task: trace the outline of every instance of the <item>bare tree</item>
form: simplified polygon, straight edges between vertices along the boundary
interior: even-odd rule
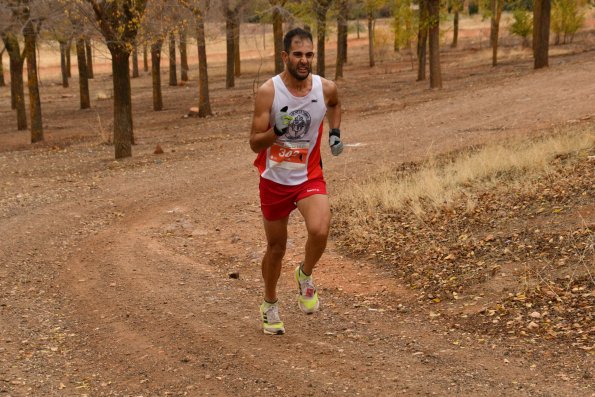
[[[11,107],[16,110],[17,116],[17,130],[27,130],[27,118],[25,106],[23,73],[24,61],[24,54],[21,53],[19,42],[16,36],[10,32],[2,32],[1,36],[9,56],[11,83]]]
[[[36,42],[40,20],[34,22],[29,13],[28,18],[23,30],[25,42],[25,54],[27,61],[27,74],[28,80],[27,82],[29,94],[30,116],[31,125],[30,129],[31,135],[31,143],[39,142],[44,140],[41,105],[37,72],[37,65],[36,52],[37,46]]]
[[[245,0],[222,0],[221,4],[226,28],[226,88],[231,88],[235,86],[235,78],[240,75],[239,45],[240,23],[240,15],[247,1]]]
[[[421,81],[426,79],[427,44],[428,40],[429,11],[428,6],[428,0],[419,0],[419,16],[418,29],[417,52],[418,64],[417,81]]]
[[[343,66],[345,62],[346,56],[345,57],[347,40],[348,28],[347,24],[348,12],[348,0],[338,0],[337,3],[338,10],[337,17],[337,54],[336,58],[335,81],[343,76]]]
[[[206,47],[205,32],[204,17],[209,8],[209,0],[179,0],[181,4],[192,12],[196,26],[197,45],[198,49],[199,67],[199,117],[205,117],[212,114],[209,97],[208,75]]]
[[[551,6],[551,0],[535,0],[533,10],[534,14],[533,21],[533,44],[534,66],[535,69],[543,68],[548,66],[549,50],[549,36],[550,28]]]
[[[138,31],[141,18],[147,4],[147,0],[85,0],[90,4],[102,34],[112,57],[112,74],[114,98],[114,137],[115,155],[117,159],[132,156],[132,146],[134,142],[129,65],[130,52]]]
[[[94,78],[93,59],[92,43],[91,38],[87,37],[86,37],[84,41],[85,47],[85,51],[87,66],[87,76],[90,80]]]
[[[490,40],[492,44],[492,66],[497,66],[498,43],[499,39],[499,30],[500,22],[504,0],[490,0],[491,12],[491,21]]]
[[[315,10],[317,27],[317,74],[323,77],[325,76],[325,45],[327,25],[327,14],[333,0],[315,0],[314,6]]]
[[[171,31],[169,34],[169,86],[177,86],[177,79],[176,56],[176,47],[175,32]]]
[[[0,87],[2,87],[6,86],[5,78],[4,77],[3,60],[2,60],[4,52],[5,52],[5,48],[2,48],[1,52],[0,50]]]
[[[188,75],[189,67],[188,63],[187,48],[187,28],[185,22],[183,26],[179,32],[179,50],[180,54],[181,76],[181,81],[189,81]]]
[[[161,53],[163,42],[163,38],[157,38],[151,46],[151,70],[152,82],[153,104],[153,111],[159,111],[163,109],[163,105],[161,85],[161,78],[160,65]]]
[[[141,75],[139,73],[138,60],[138,46],[136,42],[136,40],[133,45],[132,54],[132,78],[137,78]]]
[[[86,58],[85,38],[79,37],[76,41],[76,46],[77,60],[79,80],[80,102],[80,109],[86,109],[90,108],[90,98],[88,78],[88,64]]]
[[[442,81],[440,59],[440,29],[439,31],[440,7],[439,0],[429,0],[429,10],[430,24],[429,29],[430,71],[430,88],[442,88]]]
[[[283,62],[281,57],[281,53],[283,50],[283,21],[282,10],[287,0],[269,0],[272,7],[273,34],[274,38],[274,54],[275,74],[278,74],[282,72],[284,68]]]

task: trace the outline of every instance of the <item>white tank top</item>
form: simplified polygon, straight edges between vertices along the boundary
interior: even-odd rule
[[[317,75],[312,75],[312,88],[306,96],[297,97],[290,93],[280,76],[273,76],[274,96],[270,117],[271,123],[274,123],[275,116],[283,107],[288,106],[287,113],[294,118],[290,125],[287,133],[277,139],[273,145],[260,153],[254,163],[258,168],[262,177],[269,180],[285,185],[298,185],[312,179],[322,178],[322,171],[320,153],[320,144],[323,128],[323,123],[327,108],[325,104],[321,78]]]

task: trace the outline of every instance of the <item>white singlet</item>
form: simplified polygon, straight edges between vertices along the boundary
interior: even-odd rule
[[[275,143],[270,147],[261,151],[254,162],[262,177],[277,183],[285,185],[298,185],[309,180],[322,177],[322,171],[320,153],[320,144],[323,128],[323,122],[327,110],[324,98],[321,78],[317,75],[312,75],[312,87],[309,93],[302,97],[297,97],[290,93],[280,76],[276,75],[272,78],[274,86],[274,97],[271,111],[270,120],[274,124],[275,116],[283,107],[288,106],[287,114],[294,118],[290,125],[287,133],[277,139]]]

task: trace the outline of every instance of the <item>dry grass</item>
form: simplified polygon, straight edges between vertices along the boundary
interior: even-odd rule
[[[397,170],[384,170],[337,199],[344,204],[349,203],[349,207],[361,208],[360,216],[368,217],[371,212],[378,211],[388,213],[410,208],[417,216],[429,210],[436,211],[463,197],[467,197],[467,209],[472,211],[475,203],[469,191],[479,186],[487,189],[504,181],[508,183],[533,176],[539,173],[547,173],[552,159],[574,152],[580,152],[593,148],[595,141],[595,133],[592,128],[556,134],[536,141],[518,141],[503,145],[488,146],[475,151],[465,152],[450,160],[431,159],[418,170],[404,175]]]

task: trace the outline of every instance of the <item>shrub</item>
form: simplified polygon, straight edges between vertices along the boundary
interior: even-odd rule
[[[554,0],[552,4],[551,25],[551,29],[556,35],[555,43],[560,45],[560,40],[562,36],[562,43],[566,43],[567,39],[572,42],[575,34],[583,25],[585,18],[584,12],[579,9],[579,3],[575,0]]]
[[[532,32],[533,28],[533,24],[532,15],[529,11],[522,9],[517,9],[513,11],[513,22],[510,27],[510,32],[514,35],[522,37],[523,41],[523,46],[528,46],[528,37]]]

